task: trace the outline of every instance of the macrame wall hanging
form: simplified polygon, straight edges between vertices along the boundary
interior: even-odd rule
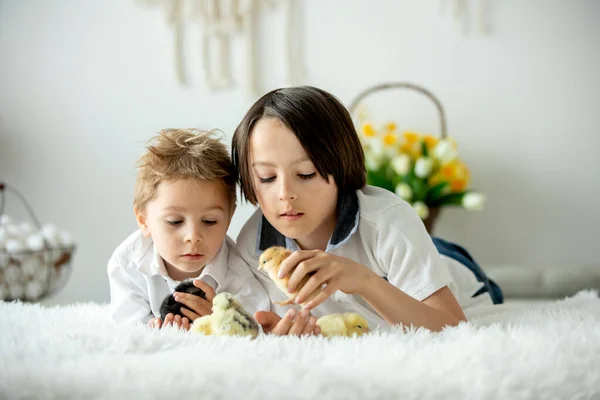
[[[235,39],[241,38],[244,55],[244,80],[245,91],[252,96],[261,94],[260,75],[256,65],[259,47],[257,43],[261,12],[271,10],[282,12],[284,16],[284,51],[286,74],[286,84],[295,84],[302,80],[298,51],[297,1],[291,0],[137,0],[146,5],[162,5],[166,9],[168,22],[174,32],[174,49],[175,71],[179,82],[184,85],[189,85],[189,80],[184,61],[184,34],[187,22],[199,23],[201,31],[201,56],[205,79],[208,87],[212,92],[234,87],[235,81],[232,76],[231,61],[232,44]]]
[[[477,35],[487,35],[491,34],[490,11],[490,0],[439,0],[444,12],[450,10],[453,18],[459,30],[466,34],[473,33]]]

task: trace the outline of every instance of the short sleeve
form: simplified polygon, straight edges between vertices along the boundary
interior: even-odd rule
[[[452,279],[447,267],[443,262],[430,236],[426,230],[423,223],[408,203],[401,203],[393,206],[381,213],[381,217],[376,223],[376,240],[374,244],[375,254],[375,259],[381,269],[387,272],[387,280],[404,292],[417,300],[422,301],[440,289],[450,284]]]

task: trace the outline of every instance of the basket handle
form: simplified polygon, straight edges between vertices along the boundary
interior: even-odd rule
[[[369,95],[378,91],[397,88],[402,88],[414,90],[423,94],[433,101],[437,109],[440,120],[440,132],[441,138],[447,138],[447,129],[445,113],[440,101],[428,90],[418,85],[407,82],[392,82],[390,83],[384,83],[373,86],[359,93],[351,102],[349,108],[351,114],[353,114],[361,101]]]
[[[41,230],[41,225],[37,217],[28,203],[25,199],[23,195],[15,189],[11,187],[3,182],[0,182],[0,218],[4,214],[5,202],[6,202],[5,197],[5,192],[10,190],[19,198],[26,208],[29,214],[38,230]]]

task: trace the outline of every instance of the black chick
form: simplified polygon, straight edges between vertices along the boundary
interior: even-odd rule
[[[182,318],[186,316],[181,313],[181,307],[188,309],[190,309],[183,304],[176,302],[172,293],[171,295],[166,296],[161,305],[160,310],[160,316],[163,322],[167,314],[172,313],[174,316],[179,314]],[[176,286],[174,291],[184,293],[189,293],[200,297],[206,300],[206,296],[205,292],[201,289],[193,285],[193,281],[185,281]]]

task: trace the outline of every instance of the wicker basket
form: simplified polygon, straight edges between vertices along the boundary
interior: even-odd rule
[[[409,89],[420,93],[426,96],[433,102],[437,109],[440,121],[440,138],[447,138],[447,129],[445,113],[441,101],[428,90],[416,84],[405,82],[391,82],[389,83],[383,83],[368,88],[358,94],[351,102],[349,108],[351,114],[355,114],[356,110],[362,101],[368,96],[374,93],[390,89]],[[436,207],[437,208],[430,208],[428,217],[423,221],[428,232],[432,235],[436,221],[440,214],[441,209]]]
[[[71,262],[75,249],[74,245],[65,246],[52,244],[43,236],[43,248],[39,250],[28,250],[12,251],[0,242],[0,300],[38,301],[51,295],[62,289],[68,280],[72,271]],[[18,197],[26,208],[39,232],[42,228],[30,205],[20,193],[7,185],[0,182],[0,219],[3,215],[5,206],[5,192],[10,191]]]

